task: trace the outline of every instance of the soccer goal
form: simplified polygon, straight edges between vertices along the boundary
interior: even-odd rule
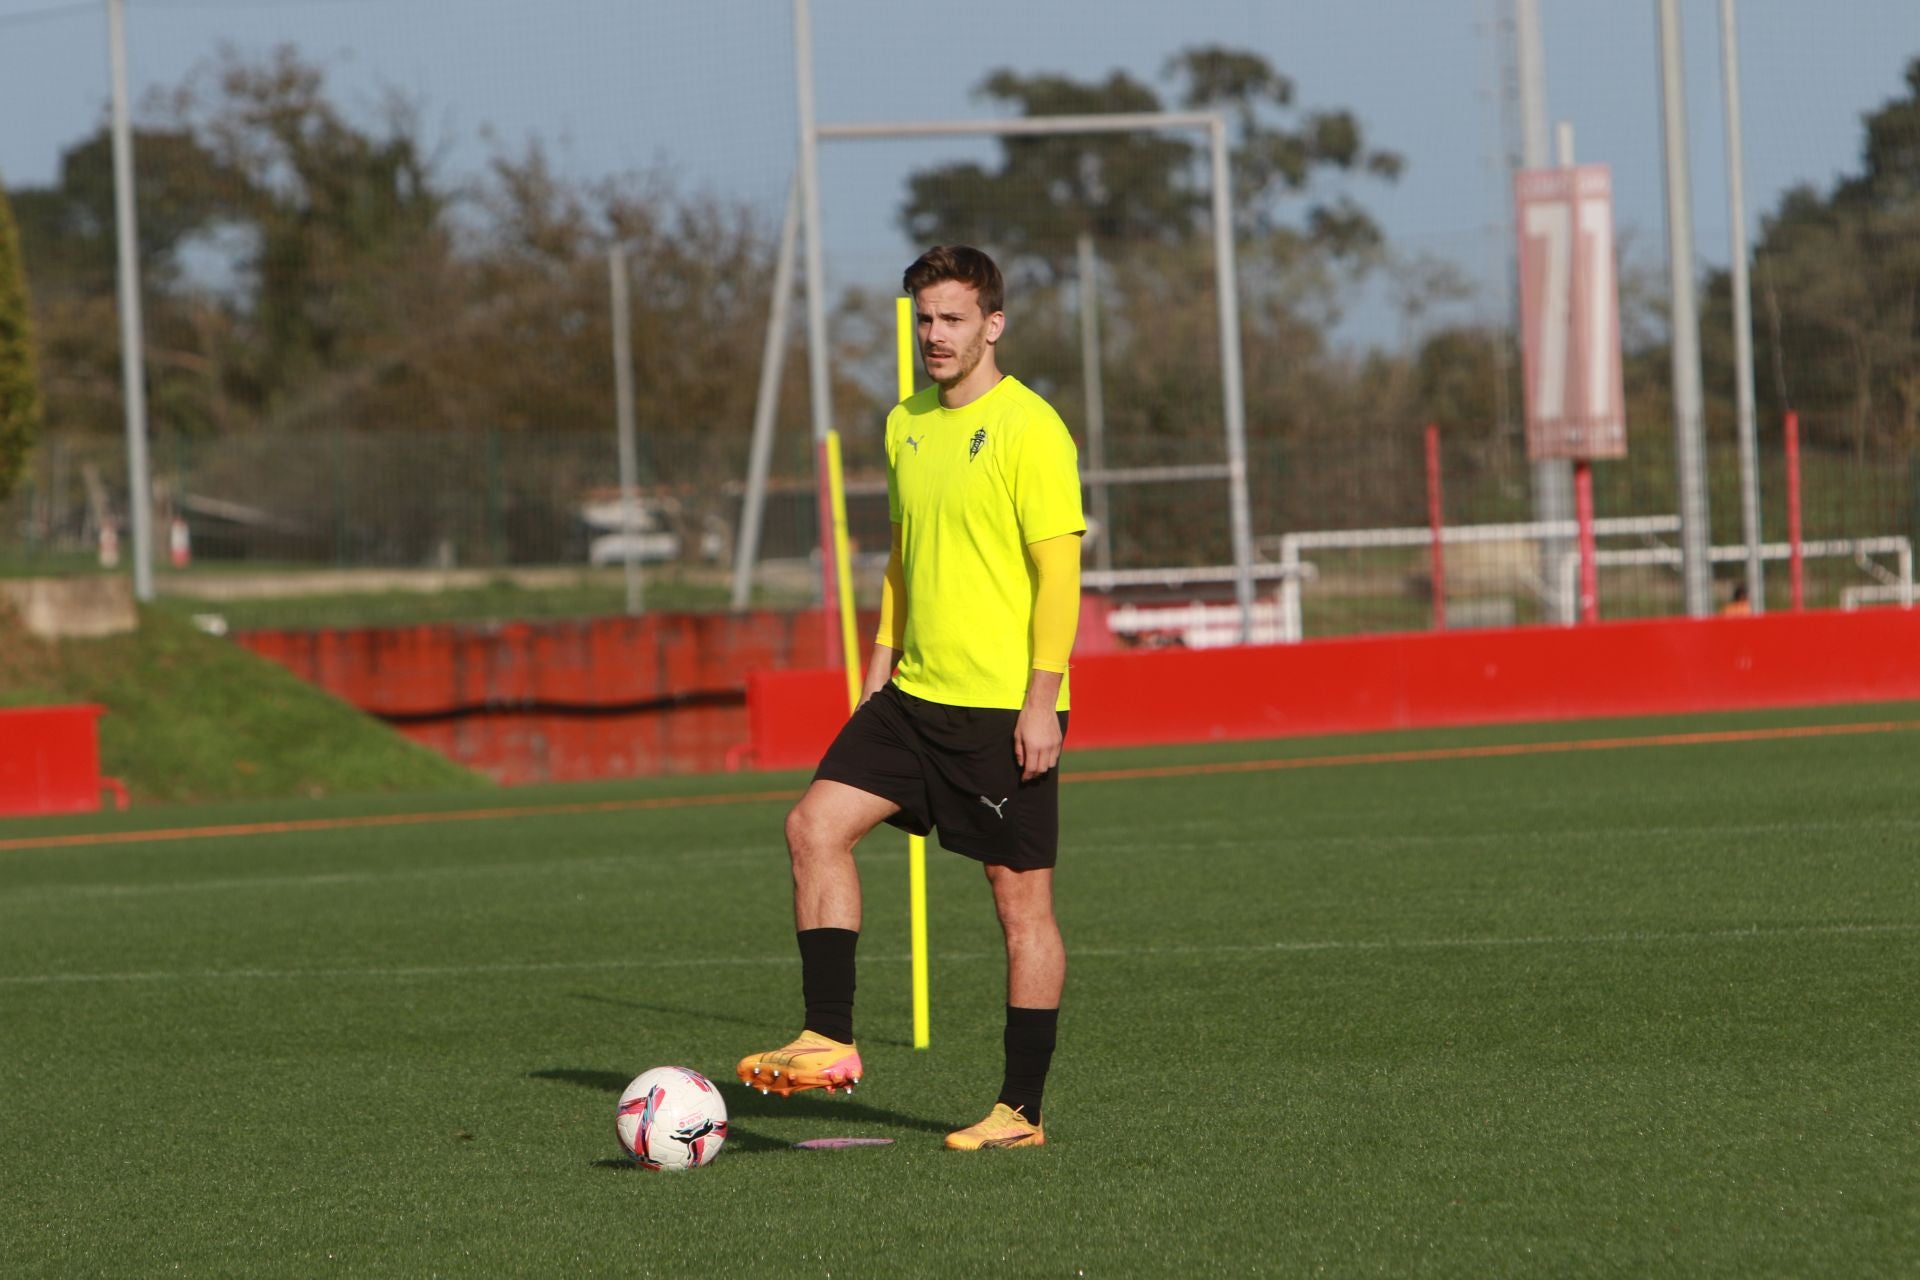
[[[1108,493],[1119,486],[1224,482],[1232,555],[1231,574],[1242,641],[1252,639],[1256,580],[1248,487],[1245,411],[1226,118],[1214,112],[1151,112],[966,121],[821,124],[803,120],[801,166],[783,230],[760,398],[736,552],[734,597],[737,606],[744,600],[757,549],[772,430],[771,387],[780,375],[776,342],[785,332],[787,297],[795,273],[798,232],[807,231],[804,270],[814,440],[821,450],[832,429],[827,356],[830,351],[815,144],[949,139],[1200,132],[1206,136],[1212,270],[1220,353],[1219,368],[1223,461],[1166,466],[1110,466],[1106,457],[1098,371],[1099,336],[1093,325],[1099,271],[1085,237],[1078,246],[1076,287],[1082,319],[1081,361],[1086,384],[1084,481],[1089,491],[1096,565],[1087,585],[1101,586],[1111,570],[1101,534],[1110,527]],[[829,602],[837,595],[823,529],[823,589]]]
[[[1804,559],[1848,559],[1873,583],[1842,588],[1840,598],[1842,609],[1852,610],[1866,604],[1889,603],[1910,609],[1914,602],[1914,565],[1911,539],[1901,534],[1874,537],[1812,540],[1795,545],[1788,543],[1709,547],[1709,561],[1715,565],[1747,562],[1754,553],[1763,561],[1790,561],[1797,555]],[[1678,569],[1684,564],[1681,547],[1657,546],[1640,548],[1598,550],[1595,563],[1600,568],[1654,566]],[[1563,587],[1572,582],[1579,569],[1577,553],[1562,555],[1557,570]],[[1876,557],[1892,557],[1891,570]]]

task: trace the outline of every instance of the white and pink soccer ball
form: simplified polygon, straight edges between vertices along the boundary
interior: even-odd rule
[[[641,1073],[630,1082],[621,1096],[616,1117],[617,1132],[623,1148],[645,1169],[674,1171],[692,1169],[712,1162],[723,1146],[728,1130],[728,1115],[724,1100],[717,1088],[702,1074],[680,1066],[661,1066]]]

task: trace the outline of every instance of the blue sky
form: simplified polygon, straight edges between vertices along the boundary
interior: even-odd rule
[[[790,0],[127,0],[133,92],[174,85],[223,42],[251,52],[289,41],[326,66],[347,104],[370,110],[386,84],[415,96],[450,177],[478,174],[493,148],[543,139],[567,174],[601,178],[658,164],[686,181],[778,211],[795,153]],[[985,112],[970,90],[996,66],[1100,78],[1117,67],[1151,82],[1170,53],[1203,42],[1252,48],[1294,80],[1300,105],[1354,109],[1376,145],[1397,149],[1409,163],[1399,184],[1353,187],[1402,251],[1437,254],[1488,280],[1502,251],[1507,202],[1494,30],[1505,0],[977,0],[965,5],[914,0],[813,0],[821,121],[958,119]],[[1755,221],[1793,183],[1826,184],[1858,164],[1861,115],[1902,91],[1901,70],[1920,50],[1920,4],[1912,0],[1741,0],[1739,7],[1749,211]],[[1540,0],[1550,115],[1575,124],[1579,160],[1608,162],[1630,256],[1649,269],[1665,262],[1655,0]],[[0,0],[0,179],[17,186],[51,181],[61,151],[103,119],[108,88],[104,0]],[[837,143],[824,148],[824,222],[835,281],[889,279],[907,249],[891,222],[909,169],[960,156],[991,156],[988,142]],[[1707,264],[1726,261],[1727,228],[1717,0],[1682,0],[1698,255]],[[1392,318],[1377,298],[1358,301],[1349,334],[1360,341],[1392,339]]]

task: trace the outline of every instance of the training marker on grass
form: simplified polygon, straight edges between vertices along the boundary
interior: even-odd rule
[[[890,1138],[858,1137],[830,1137],[805,1140],[792,1144],[795,1149],[808,1150],[824,1150],[857,1147],[893,1145],[894,1140]]]

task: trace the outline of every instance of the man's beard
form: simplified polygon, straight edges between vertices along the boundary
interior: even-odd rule
[[[956,371],[948,378],[937,380],[940,385],[948,387],[955,386],[973,373],[984,357],[987,344],[983,333],[974,343],[963,349],[955,349]]]

